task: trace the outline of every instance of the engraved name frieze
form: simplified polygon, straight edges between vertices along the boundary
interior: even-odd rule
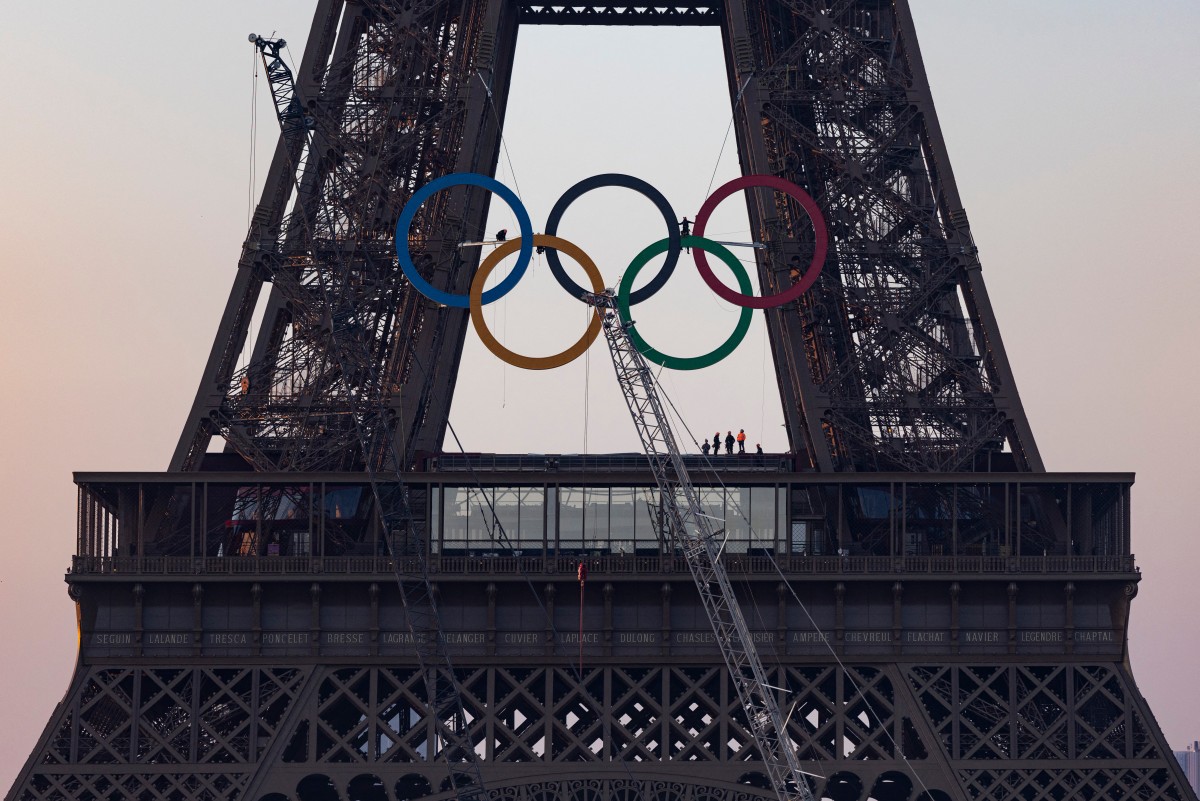
[[[1073,638],[1075,642],[1105,642],[1110,643],[1115,641],[1114,634],[1111,630],[1096,630],[1094,631],[1075,631]]]
[[[677,644],[689,645],[716,644],[716,636],[711,632],[676,632],[673,636],[673,642]],[[751,641],[755,643],[775,643],[775,634],[771,632],[751,632]]]
[[[168,632],[151,632],[144,635],[144,643],[149,646],[166,645],[189,645],[192,640],[190,633]]]
[[[205,642],[209,645],[235,646],[242,645],[248,645],[252,642],[249,634],[244,632],[210,632],[205,635]]]
[[[891,632],[877,631],[847,631],[844,636],[845,641],[851,643],[892,643],[892,636]]]
[[[92,645],[131,645],[133,641],[132,635],[128,633],[97,633],[92,635]]]
[[[963,631],[961,637],[963,642],[973,644],[997,644],[1001,642],[1001,633],[997,631]]]
[[[310,645],[310,633],[306,632],[264,632],[262,635],[262,644],[265,646]]]

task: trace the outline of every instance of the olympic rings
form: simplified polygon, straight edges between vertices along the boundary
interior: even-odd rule
[[[461,308],[469,308],[469,298],[461,294],[445,292],[434,287],[419,274],[413,262],[408,244],[408,237],[416,212],[427,199],[437,192],[453,186],[477,186],[491,191],[501,197],[517,217],[521,235],[518,241],[521,245],[517,263],[508,276],[495,287],[483,294],[483,304],[494,302],[512,290],[524,274],[533,256],[533,228],[526,209],[512,190],[491,177],[473,173],[454,173],[435,179],[414,193],[404,208],[396,223],[395,247],[401,269],[412,284],[427,297],[446,306]]]
[[[828,231],[819,208],[808,193],[795,184],[774,176],[764,175],[747,175],[732,180],[721,187],[705,201],[695,218],[693,232],[698,237],[703,235],[708,218],[719,203],[731,194],[742,189],[758,186],[769,187],[790,196],[804,208],[813,224],[815,237],[813,258],[802,278],[789,289],[775,295],[756,297],[744,292],[740,294],[724,286],[711,271],[703,251],[697,247],[694,252],[694,260],[705,283],[719,296],[733,304],[753,309],[764,309],[773,308],[795,300],[815,282],[823,267],[828,247]]]
[[[676,357],[665,354],[651,347],[641,336],[635,327],[627,327],[631,341],[647,360],[671,369],[682,370],[694,370],[713,365],[725,358],[739,345],[746,335],[752,322],[753,312],[749,307],[742,306],[736,329],[725,342],[707,354],[694,357]],[[636,256],[626,270],[617,294],[617,307],[622,321],[628,325],[631,321],[631,297],[630,290],[637,275],[650,259],[668,249],[670,240],[663,239],[649,246]],[[698,249],[703,248],[716,255],[734,272],[742,292],[748,294],[754,291],[748,273],[734,254],[720,244],[698,236],[688,236],[681,239],[681,246]]]
[[[482,310],[484,293],[483,288],[488,276],[503,258],[519,248],[525,253],[525,243],[520,239],[505,241],[484,259],[472,281],[469,297],[469,307],[472,324],[484,345],[496,356],[509,364],[526,369],[539,370],[549,369],[565,365],[584,353],[601,333],[602,321],[599,309],[594,307],[592,318],[583,336],[574,344],[560,353],[545,357],[531,357],[518,354],[506,348],[495,338],[487,327]],[[585,270],[592,285],[594,293],[601,293],[605,289],[602,275],[589,256],[573,243],[554,236],[540,234],[532,237],[531,245],[560,250],[572,258]]]
[[[472,324],[486,348],[506,362],[525,369],[540,370],[565,365],[586,351],[602,330],[602,315],[596,308],[583,336],[566,350],[548,357],[527,357],[503,347],[487,328],[481,307],[504,297],[522,279],[532,259],[534,247],[545,249],[552,273],[560,285],[576,298],[588,293],[563,270],[559,250],[574,259],[586,272],[594,294],[604,292],[603,276],[590,257],[574,244],[556,235],[559,224],[569,205],[591,189],[614,186],[630,189],[652,200],[668,225],[668,236],[644,249],[628,265],[617,294],[617,310],[623,322],[630,323],[630,307],[655,295],[669,280],[684,246],[694,249],[694,261],[703,280],[718,296],[742,309],[732,336],[711,352],[695,357],[674,357],[653,349],[632,326],[628,329],[633,344],[651,362],[678,370],[695,370],[715,364],[730,354],[746,336],[754,309],[771,309],[795,300],[812,286],[819,276],[828,252],[828,232],[822,213],[811,196],[796,184],[771,175],[746,175],[724,184],[704,202],[695,219],[691,236],[682,236],[671,205],[659,191],[641,179],[622,174],[599,174],[576,183],[559,198],[548,217],[545,234],[534,235],[528,212],[514,192],[491,177],[472,173],[455,173],[435,179],[414,193],[397,220],[395,245],[400,268],[414,287],[427,297],[447,307],[469,309]],[[520,237],[503,242],[481,262],[466,295],[438,290],[418,273],[407,242],[416,212],[434,193],[453,186],[477,186],[492,192],[507,203],[517,219]],[[734,193],[751,187],[766,187],[790,196],[806,211],[814,228],[814,251],[811,263],[800,279],[784,292],[762,297],[754,297],[752,281],[739,260],[723,246],[702,236],[716,205]],[[741,292],[727,288],[713,273],[704,253],[714,254],[733,270]],[[484,293],[484,283],[501,260],[519,249],[517,264],[497,286]],[[640,290],[632,291],[633,281],[651,258],[665,252],[666,258],[658,274]]]
[[[626,188],[641,194],[653,202],[664,218],[668,233],[667,257],[660,272],[644,287],[631,294],[629,303],[637,304],[656,294],[667,281],[676,267],[681,250],[681,235],[674,211],[667,199],[655,187],[642,180],[625,174],[601,174],[584,179],[567,190],[556,202],[548,217],[545,230],[547,235],[557,235],[558,226],[569,205],[584,194],[594,189],[611,186]],[[587,292],[567,275],[556,252],[548,251],[546,255],[552,272],[558,282],[568,293],[577,298]]]

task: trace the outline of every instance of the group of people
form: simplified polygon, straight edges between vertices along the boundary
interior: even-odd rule
[[[729,430],[724,439],[725,453],[731,456],[734,452],[734,446],[736,442],[739,454],[746,454],[746,435],[744,429],[740,429],[736,436]],[[706,455],[719,455],[721,451],[722,438],[718,430],[713,436],[711,443],[705,440],[701,446],[702,452]],[[756,444],[756,454],[763,454],[762,444]]]

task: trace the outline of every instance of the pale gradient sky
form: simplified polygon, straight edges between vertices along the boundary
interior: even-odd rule
[[[287,36],[297,59],[310,22],[311,3],[216,0],[193,4],[125,0],[101,4],[76,2],[0,4],[0,70],[5,113],[0,125],[0,264],[8,290],[3,297],[0,495],[7,555],[0,566],[0,681],[5,725],[0,728],[0,788],[8,788],[68,683],[75,655],[74,616],[61,579],[74,546],[74,470],[161,470],[169,460],[207,355],[246,229],[251,73],[250,31]],[[1200,429],[1191,416],[1200,387],[1190,343],[1200,340],[1200,278],[1193,240],[1199,218],[1200,4],[1186,0],[1139,2],[912,0],[936,104],[1011,361],[1045,461],[1051,470],[1136,470],[1133,543],[1145,579],[1133,608],[1131,659],[1135,676],[1174,747],[1200,737],[1200,697],[1195,682],[1199,552],[1194,511]],[[630,172],[660,187],[681,214],[695,212],[706,193],[730,115],[717,30],[529,28],[522,31],[505,136],[513,159],[498,175],[516,181],[536,223],[566,186],[594,172]],[[633,450],[637,443],[600,344],[583,360],[547,375],[504,368],[469,335],[453,418],[468,450],[580,451]],[[699,431],[743,427],[769,450],[783,447],[778,396],[764,358],[763,329],[757,325],[733,361],[667,381],[672,397]],[[609,189],[572,208],[562,228],[613,277],[634,252],[663,234],[650,205]],[[542,267],[491,314],[510,346],[544,353],[576,337],[583,321]],[[734,319],[682,269],[669,301],[646,304],[638,323],[660,349],[693,353],[724,338]],[[264,176],[276,133],[260,93],[259,176]],[[718,167],[718,182],[737,170],[731,146]],[[732,210],[714,231],[734,231],[746,223]]]

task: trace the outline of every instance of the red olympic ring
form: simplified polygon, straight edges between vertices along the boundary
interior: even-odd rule
[[[722,186],[707,199],[695,217],[692,234],[701,238],[710,215],[719,203],[734,192],[757,186],[767,187],[783,193],[797,201],[805,210],[813,225],[815,237],[813,259],[801,279],[789,289],[774,295],[759,297],[742,294],[725,286],[714,274],[708,264],[704,250],[693,248],[693,256],[700,275],[714,293],[734,305],[756,309],[774,308],[795,300],[813,285],[823,268],[828,248],[828,231],[820,209],[810,195],[797,185],[777,177],[768,175],[747,175],[732,180]]]

